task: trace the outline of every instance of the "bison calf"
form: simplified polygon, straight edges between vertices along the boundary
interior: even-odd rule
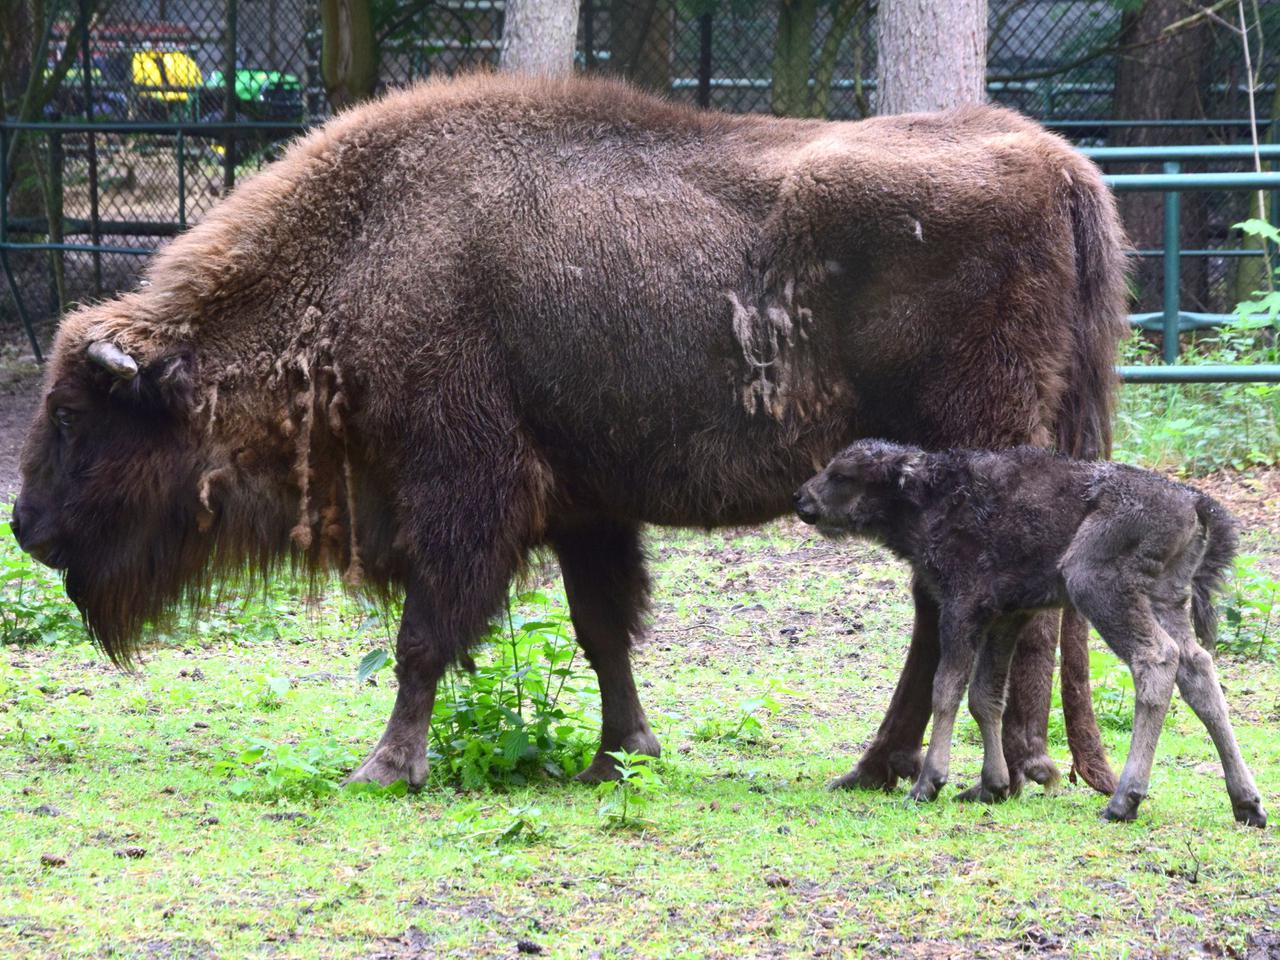
[[[1019,630],[1035,611],[1072,606],[1092,622],[1111,649],[1128,664],[1133,676],[1136,700],[1131,748],[1119,784],[1103,814],[1109,820],[1132,820],[1146,792],[1154,752],[1175,683],[1211,735],[1221,759],[1236,820],[1256,827],[1265,827],[1266,818],[1255,783],[1239,752],[1210,656],[1195,638],[1211,643],[1215,628],[1212,597],[1233,557],[1236,539],[1230,514],[1208,496],[1144,470],[1118,464],[1074,461],[1029,446],[1000,452],[960,451],[933,453],[880,441],[862,441],[847,448],[794,495],[797,514],[829,536],[860,535],[879,541],[908,562],[941,609],[940,662],[933,685],[933,731],[923,766],[910,796],[931,801],[947,779],[953,722],[972,672],[969,704],[983,737],[984,761],[980,783],[964,792],[959,799],[993,801],[1008,797],[1012,785],[1000,743],[1007,675]]]

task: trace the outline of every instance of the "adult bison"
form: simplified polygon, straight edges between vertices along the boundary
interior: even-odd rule
[[[1059,140],[1011,113],[989,107],[840,124],[706,113],[654,99],[615,83],[478,77],[417,87],[344,114],[305,138],[156,256],[141,289],[69,315],[59,329],[47,377],[47,401],[27,440],[14,526],[24,549],[65,572],[67,590],[108,655],[124,662],[148,626],[227,576],[268,574],[283,561],[406,595],[397,642],[398,692],[386,732],[355,778],[421,784],[426,772],[425,735],[438,678],[483,631],[531,548],[547,544],[559,558],[577,636],[601,681],[603,740],[588,779],[614,772],[605,750],[659,751],[635,691],[628,654],[647,596],[639,525],[713,526],[760,523],[787,511],[792,490],[852,439],[870,434],[928,446],[1052,444],[1087,457],[1108,449],[1113,350],[1123,330],[1121,232],[1097,170]],[[920,591],[908,664],[881,731],[844,785],[888,786],[916,770],[937,653],[936,608]],[[1042,618],[1023,640],[1005,742],[1015,780],[1057,776],[1043,748],[1057,625]],[[1089,710],[1083,632],[1078,620],[1063,634],[1068,716],[1078,768],[1102,789],[1113,785]]]

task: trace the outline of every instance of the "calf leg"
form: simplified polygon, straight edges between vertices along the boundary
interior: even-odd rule
[[[828,784],[830,789],[858,788],[892,790],[900,777],[915,780],[921,769],[921,741],[930,716],[930,688],[939,659],[939,617],[937,604],[917,582],[912,588],[915,605],[915,620],[907,658],[887,712],[874,738],[853,770]]]
[[[598,677],[602,702],[601,743],[594,760],[577,778],[589,783],[618,778],[615,762],[606,752],[622,750],[657,757],[661,747],[649,726],[635,686],[629,654],[632,639],[639,630],[648,588],[638,530],[634,525],[601,521],[585,526],[554,530],[549,538],[558,557],[577,639]]]
[[[1227,705],[1217,678],[1212,658],[1195,640],[1185,609],[1181,608],[1176,615],[1161,619],[1174,629],[1168,631],[1181,645],[1176,680],[1183,698],[1207,728],[1221,760],[1235,819],[1241,823],[1261,828],[1266,826],[1267,820],[1258,789],[1238,747],[1228,716]]]
[[[981,631],[968,623],[953,623],[948,617],[942,624],[940,635],[940,659],[933,679],[932,700],[932,727],[928,747],[920,774],[909,793],[911,800],[931,802],[948,779],[952,738],[955,719],[973,668],[976,649],[981,639]]]
[[[994,625],[979,653],[969,693],[970,710],[978,724],[983,739],[984,759],[980,782],[959,794],[957,800],[963,801],[1000,802],[1018,790],[1011,778],[1002,743],[1002,724],[1009,671],[1020,631],[1025,624],[1024,617]]]

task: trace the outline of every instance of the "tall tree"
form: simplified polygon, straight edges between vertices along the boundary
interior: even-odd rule
[[[341,109],[372,95],[376,87],[378,75],[378,49],[373,28],[372,0],[320,0],[320,13],[322,36],[321,70],[328,98],[335,109]]]
[[[506,0],[500,59],[501,69],[509,71],[553,75],[569,73],[573,68],[578,22],[579,0]]]
[[[667,0],[612,0],[609,7],[610,39],[610,58],[602,65],[606,71],[624,76],[635,84],[665,95],[670,93],[671,85],[671,53],[673,5]]]
[[[1202,97],[1213,39],[1210,18],[1192,22],[1188,27],[1169,33],[1165,29],[1186,17],[1190,8],[1184,0],[1146,0],[1122,16],[1116,71],[1114,113],[1116,119],[1149,120],[1183,119],[1203,115]],[[1120,193],[1117,201],[1130,240],[1138,249],[1156,249],[1162,245],[1163,195],[1156,193]],[[1125,146],[1158,146],[1192,142],[1199,136],[1195,130],[1183,127],[1135,126],[1117,129],[1113,143]],[[1158,310],[1162,301],[1161,262],[1160,258],[1137,257],[1134,278],[1139,295],[1139,310]],[[1184,235],[1193,236],[1206,213],[1202,197],[1185,193],[1182,198]],[[1183,288],[1195,298],[1202,292],[1205,280],[1203,258],[1184,258]]]
[[[985,96],[987,24],[987,0],[880,0],[878,11],[877,113],[884,114],[943,109],[965,103],[981,102]]]
[[[777,33],[775,39],[772,81],[772,111],[778,115],[823,117],[827,114],[837,59],[842,45],[849,34],[855,17],[863,7],[865,0],[782,0],[779,4]],[[855,83],[860,85],[861,37],[855,35]],[[859,87],[855,93],[859,109],[864,108]],[[818,39],[824,20],[828,26],[819,46]]]

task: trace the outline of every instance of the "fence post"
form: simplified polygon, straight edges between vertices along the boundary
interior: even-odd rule
[[[710,107],[712,60],[712,13],[703,13],[698,17],[699,31],[699,52],[697,102],[703,109]]]
[[[238,34],[238,0],[226,0],[226,19],[224,39],[224,122],[228,124],[224,141],[223,182],[225,191],[230,192],[235,183],[235,170],[237,138],[232,125],[235,123],[237,111],[236,84]]]
[[[180,231],[186,229],[186,156],[184,130],[178,129],[176,139],[176,146],[178,169],[178,181],[177,185],[178,197],[178,222]]]
[[[88,165],[88,179],[91,243],[96,249],[101,243],[99,199],[99,178],[96,134],[91,129],[87,135]],[[79,9],[82,54],[82,87],[86,122],[92,122],[94,113],[92,94],[92,55],[90,46],[89,9],[87,0],[80,0]],[[95,297],[101,297],[103,288],[102,277],[102,254],[96,250],[92,255]]]
[[[1180,319],[1180,192],[1174,188],[1166,191],[1164,195],[1163,320],[1163,359],[1166,364],[1176,364],[1179,353]],[[1180,162],[1164,162],[1163,172],[1167,174],[1179,174]]]
[[[39,363],[43,362],[42,353],[29,316],[26,309],[8,257],[8,178],[7,157],[9,145],[8,131],[4,117],[0,116],[0,267],[3,271],[17,312],[27,334],[34,358]]]

